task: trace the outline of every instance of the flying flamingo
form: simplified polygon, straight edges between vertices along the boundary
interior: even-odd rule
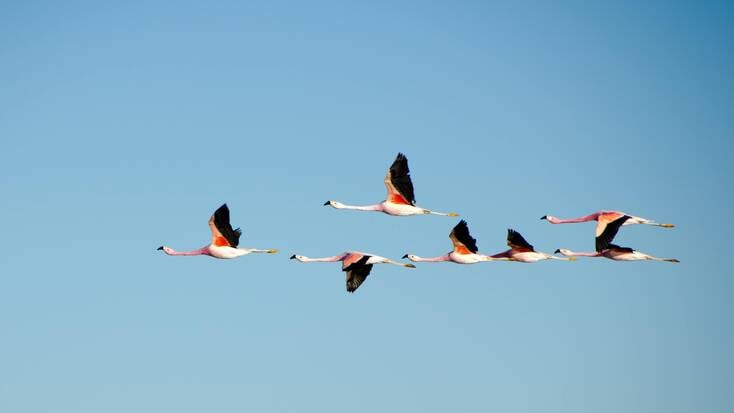
[[[633,218],[625,215],[609,223],[601,234],[596,237],[596,252],[576,252],[566,249],[557,249],[554,253],[559,253],[565,256],[570,257],[582,256],[589,257],[605,257],[614,260],[625,261],[648,260],[662,261],[678,263],[678,259],[671,259],[654,257],[626,247],[621,247],[612,243],[620,227],[624,225],[629,220]]]
[[[476,240],[471,236],[467,224],[465,220],[461,220],[453,229],[449,235],[454,247],[453,251],[441,256],[432,258],[424,258],[411,254],[406,254],[401,258],[407,258],[414,262],[441,262],[448,261],[460,264],[472,264],[480,262],[499,260],[507,260],[510,258],[495,258],[478,253],[478,248],[476,244]]]
[[[409,171],[407,158],[401,153],[399,153],[385,176],[384,182],[387,189],[387,199],[377,204],[364,206],[356,206],[346,205],[336,201],[331,200],[324,203],[324,207],[328,205],[338,209],[346,209],[383,212],[390,215],[402,216],[413,215],[430,214],[446,216],[459,216],[455,213],[445,213],[437,212],[422,208],[415,205],[415,201],[414,190]]]
[[[623,224],[626,225],[641,224],[657,226],[668,228],[673,228],[674,224],[662,224],[648,219],[630,215],[617,211],[600,211],[589,215],[577,218],[569,219],[560,219],[553,216],[547,215],[540,218],[542,220],[546,220],[552,224],[578,223],[596,220],[598,222],[596,228],[596,237],[603,233],[607,225],[611,222],[623,216],[627,216],[630,218]]]
[[[490,257],[495,259],[504,258],[514,261],[527,263],[531,263],[547,259],[565,260],[572,261],[576,259],[574,257],[566,258],[562,258],[549,254],[535,251],[533,246],[526,241],[521,234],[512,229],[508,229],[507,244],[510,248],[510,249],[504,252],[493,255]]]
[[[405,264],[393,261],[387,258],[371,254],[361,252],[349,251],[335,256],[322,258],[311,258],[300,255],[292,255],[289,259],[295,259],[302,262],[333,262],[342,261],[342,271],[346,272],[346,288],[347,292],[352,293],[365,281],[371,270],[374,264],[392,264],[410,268],[416,268],[411,264]]]
[[[193,251],[179,252],[163,245],[157,249],[164,251],[167,255],[178,256],[207,255],[215,258],[226,259],[230,259],[253,253],[277,253],[277,250],[273,249],[237,248],[242,231],[238,228],[234,230],[230,224],[230,211],[225,203],[214,212],[208,222],[212,235],[212,240],[210,245],[201,248]]]

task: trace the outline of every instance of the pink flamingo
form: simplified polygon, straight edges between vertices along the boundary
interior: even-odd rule
[[[324,207],[328,205],[338,209],[346,209],[366,211],[376,211],[385,213],[391,215],[400,216],[430,214],[446,216],[459,216],[455,213],[444,213],[432,211],[415,205],[415,201],[414,190],[409,171],[407,158],[401,153],[399,153],[385,176],[384,182],[387,189],[387,199],[377,204],[364,206],[358,206],[346,205],[339,202],[330,200],[324,203]]]
[[[212,240],[210,245],[201,248],[193,251],[178,252],[166,246],[162,246],[158,248],[168,255],[175,256],[183,256],[206,255],[216,258],[225,259],[230,259],[253,253],[277,253],[277,250],[273,249],[237,248],[242,232],[240,228],[233,229],[230,223],[230,211],[225,203],[214,212],[208,223],[212,234]]]
[[[550,254],[535,251],[533,246],[526,241],[521,234],[512,229],[508,229],[507,244],[510,248],[510,250],[490,256],[495,259],[501,258],[505,258],[511,261],[516,261],[526,263],[531,263],[547,259],[574,261],[575,257],[565,258],[556,257]]]
[[[442,256],[430,258],[425,258],[410,254],[406,254],[401,258],[407,258],[414,262],[443,262],[448,261],[460,264],[475,264],[473,263],[501,260],[508,260],[508,258],[494,258],[483,254],[479,254],[475,239],[470,234],[466,220],[461,220],[452,230],[449,236],[453,244],[454,249],[450,252]]]
[[[349,251],[335,256],[322,258],[311,258],[300,255],[292,255],[289,259],[295,259],[302,262],[333,262],[342,261],[342,271],[346,272],[346,288],[347,292],[352,293],[365,281],[371,270],[374,264],[393,264],[408,268],[416,268],[411,264],[405,264],[393,261],[387,258],[367,253],[353,251]]]
[[[678,259],[660,258],[656,257],[625,247],[621,247],[612,243],[620,227],[624,225],[626,221],[630,220],[632,217],[625,215],[609,223],[601,234],[596,237],[596,252],[576,252],[566,249],[557,249],[554,253],[559,253],[565,256],[570,257],[582,256],[589,257],[605,257],[613,260],[624,261],[651,260],[679,263]]]
[[[641,224],[657,226],[668,228],[673,228],[674,224],[662,224],[648,219],[630,215],[617,211],[600,211],[589,215],[577,218],[569,219],[560,219],[550,215],[546,215],[540,218],[542,220],[546,220],[552,224],[556,224],[575,223],[591,221],[597,220],[596,237],[603,233],[607,225],[611,222],[623,216],[627,216],[630,218],[623,224],[626,225]]]

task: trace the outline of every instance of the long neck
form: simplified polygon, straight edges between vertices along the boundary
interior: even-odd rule
[[[511,250],[507,250],[507,251],[489,256],[489,258],[496,259],[498,259],[509,258],[509,254]]]
[[[595,213],[589,215],[577,218],[567,219],[561,219],[554,217],[548,215],[547,220],[553,224],[576,223],[591,221],[596,220],[600,214]]]
[[[559,260],[570,261],[574,261],[577,259],[576,258],[572,256],[568,257],[560,257],[545,253],[543,253],[547,260],[548,259]]]
[[[363,206],[345,205],[345,204],[332,205],[334,208],[339,209],[357,210],[366,211],[382,211],[384,208],[381,202],[380,204],[376,204]]]
[[[450,261],[449,255],[447,254],[442,256],[430,258],[426,258],[415,256],[410,256],[408,257],[411,261],[416,262],[439,262]]]
[[[208,246],[195,250],[191,251],[183,251],[181,252],[170,249],[170,248],[163,251],[168,255],[175,256],[186,256],[205,255],[209,255],[209,251]]]
[[[343,254],[342,254],[330,257],[319,258],[299,257],[297,259],[302,262],[334,262],[342,260],[346,256]]]
[[[601,252],[576,252],[568,250],[569,251],[561,252],[564,256],[569,257],[583,256],[584,257],[597,257],[601,256]]]

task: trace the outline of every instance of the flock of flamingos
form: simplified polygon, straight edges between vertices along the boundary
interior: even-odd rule
[[[447,254],[431,258],[426,258],[406,253],[402,258],[415,262],[439,262],[448,261],[460,264],[471,264],[490,261],[515,261],[528,263],[549,259],[573,261],[579,256],[588,257],[603,257],[620,261],[651,260],[678,263],[677,259],[659,258],[625,247],[618,246],[612,242],[620,227],[626,225],[641,224],[672,228],[673,224],[662,224],[643,218],[616,211],[601,211],[574,219],[561,219],[548,215],[540,218],[553,224],[576,223],[597,220],[595,252],[575,252],[568,249],[558,249],[554,252],[562,257],[538,251],[518,232],[508,228],[507,239],[508,250],[492,255],[479,254],[475,239],[471,235],[466,221],[461,220],[449,234],[454,249]],[[324,205],[339,209],[347,209],[382,212],[390,215],[401,216],[430,214],[455,217],[459,214],[438,212],[419,207],[415,203],[414,190],[406,157],[400,152],[385,175],[384,183],[387,189],[387,199],[377,204],[364,206],[354,206],[328,200]],[[179,252],[165,246],[157,248],[168,255],[179,256],[208,255],[215,258],[230,259],[253,253],[277,253],[276,249],[237,248],[242,230],[231,228],[229,207],[225,204],[216,210],[209,220],[212,239],[210,244],[194,251]],[[346,290],[353,293],[365,280],[375,264],[392,264],[415,269],[413,264],[397,262],[387,258],[363,252],[348,251],[331,257],[311,258],[301,255],[293,255],[289,258],[304,262],[342,262],[342,269],[346,274]]]

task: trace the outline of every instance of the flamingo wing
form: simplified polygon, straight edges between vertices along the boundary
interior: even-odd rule
[[[507,240],[507,244],[512,250],[520,252],[530,252],[534,251],[534,247],[526,241],[522,235],[518,232],[512,229],[508,229]]]
[[[608,225],[612,222],[624,216],[625,214],[615,211],[599,211],[597,219],[597,225],[595,231],[595,236],[598,237],[603,233]]]
[[[478,252],[478,248],[476,244],[476,240],[470,234],[466,220],[461,220],[452,230],[449,236],[453,244],[455,252],[461,254],[474,254]]]
[[[212,233],[212,245],[221,246],[229,246],[235,248],[238,246],[240,237],[242,233],[241,228],[233,229],[230,223],[230,214],[228,206],[225,203],[217,209],[211,217],[208,223]]]
[[[614,250],[621,253],[631,253],[635,252],[632,248],[626,247],[621,247],[617,245],[609,243],[606,249],[610,250]]]
[[[371,271],[373,264],[367,264],[367,260],[371,257],[369,255],[365,255],[343,267],[343,269],[346,273],[346,286],[347,292],[352,293],[364,282]],[[347,264],[347,260],[345,260],[343,264]]]
[[[611,244],[619,229],[630,217],[630,216],[625,215],[621,217],[614,220],[608,223],[602,233],[597,236],[595,243],[596,251],[600,252],[610,247],[615,244]]]
[[[394,203],[410,205],[415,205],[414,188],[410,177],[410,173],[408,165],[408,161],[404,154],[399,153],[387,173],[384,182],[388,192],[388,201]]]

